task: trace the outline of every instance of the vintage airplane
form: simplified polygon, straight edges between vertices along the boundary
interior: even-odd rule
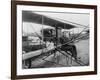
[[[31,65],[31,60],[33,57],[40,56],[40,55],[48,57],[50,55],[54,54],[57,49],[59,52],[67,57],[68,57],[68,55],[72,56],[72,53],[68,53],[68,54],[62,52],[60,49],[63,45],[72,43],[78,40],[83,38],[84,37],[88,36],[87,34],[89,34],[89,30],[86,30],[87,28],[88,27],[80,24],[78,24],[71,22],[69,22],[57,19],[52,19],[54,18],[49,17],[39,14],[29,11],[22,11],[22,21],[25,22],[30,22],[40,24],[43,26],[45,25],[53,27],[53,29],[49,28],[41,29],[41,35],[36,32],[35,33],[26,35],[27,36],[22,36],[22,38],[23,42],[22,40],[23,46],[22,44],[23,49],[22,52],[23,52],[22,56],[22,60],[27,62],[27,61],[29,62],[29,66],[28,66],[30,69]],[[76,35],[73,34],[71,35],[70,36],[69,42],[68,40],[67,42],[63,44],[59,44],[59,39],[62,35],[63,31],[62,33],[62,29],[71,30],[69,29],[80,27],[80,26],[84,27],[82,31]],[[34,36],[36,40],[34,41],[37,43],[32,45],[32,41],[34,40],[30,39],[29,40],[29,36]],[[82,62],[77,61],[76,62],[81,65],[86,65],[81,61]],[[83,37],[82,32],[86,32],[86,35],[84,35]],[[53,45],[53,47],[51,48],[49,48],[52,43]],[[66,31],[64,32],[68,34],[69,37],[69,35],[68,31]],[[47,45],[48,41],[49,43],[48,48]],[[75,61],[75,59],[73,58],[71,59]],[[39,42],[36,41],[39,40]],[[45,60],[44,57],[43,60]]]

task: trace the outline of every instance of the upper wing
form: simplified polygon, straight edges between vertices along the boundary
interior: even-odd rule
[[[31,22],[41,24],[50,26],[55,27],[60,27],[64,29],[69,29],[74,28],[77,26],[64,22],[65,21],[60,21],[56,19],[51,18],[40,14],[34,13],[31,11],[22,11],[22,21],[29,22]]]

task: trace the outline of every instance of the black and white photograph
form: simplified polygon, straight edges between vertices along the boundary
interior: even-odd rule
[[[18,1],[16,2],[12,2],[12,30],[12,66],[12,77],[15,78],[19,79],[26,78],[34,78],[53,77],[66,76],[79,75],[83,75],[96,74],[97,68],[96,69],[97,63],[96,59],[97,55],[97,45],[96,41],[97,37],[96,32],[97,20],[96,22],[97,15],[96,17],[97,10],[96,6],[92,5],[87,5],[61,4],[57,3],[27,2],[22,2]]]
[[[36,68],[42,68],[61,67],[69,67],[76,66],[74,67],[81,66],[89,66],[89,53],[90,29],[90,22],[89,24],[90,18],[90,14],[88,13],[84,13],[66,12],[56,12],[36,11],[28,11],[23,10],[22,13],[22,67],[23,69]]]

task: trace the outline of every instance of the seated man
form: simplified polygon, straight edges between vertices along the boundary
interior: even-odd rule
[[[66,53],[67,51],[71,52],[72,58],[73,56],[76,60],[77,59],[77,55],[76,46],[71,44],[67,44],[67,42],[71,41],[67,38],[69,37],[65,37],[67,36],[63,34],[61,38],[60,36],[60,42],[62,45],[61,50],[65,51]]]

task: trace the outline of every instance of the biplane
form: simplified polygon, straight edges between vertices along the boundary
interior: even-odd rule
[[[77,58],[76,60],[74,56],[73,55],[74,53],[69,50],[65,51],[62,48],[61,50],[62,46],[67,45],[74,45],[74,43],[79,41],[83,39],[88,39],[89,37],[89,27],[84,25],[79,24],[68,21],[58,19],[50,17],[44,15],[38,14],[34,12],[28,11],[22,11],[22,22],[29,22],[41,25],[41,29],[40,29],[39,33],[36,31],[33,32],[35,33],[25,33],[23,30],[24,35],[22,37],[22,54],[23,52],[22,57],[23,65],[26,66],[28,67],[26,68],[32,68],[32,61],[39,59],[37,58],[41,58],[41,59],[40,63],[42,61],[53,63],[57,65],[59,65],[66,66],[66,65],[60,64],[59,61],[61,59],[57,59],[56,63],[55,61],[53,61],[47,60],[48,57],[53,56],[55,59],[56,57],[58,52],[62,55],[66,57],[66,59],[67,66],[71,65],[72,61],[73,61],[79,65],[87,66],[86,65],[88,64],[86,64],[82,61],[76,57]],[[78,32],[80,33],[75,34],[70,31],[70,30],[76,28],[80,28],[78,27],[82,27],[82,31]],[[62,44],[60,39],[63,35],[65,35],[67,39],[65,43]],[[35,30],[32,26],[31,24],[32,29],[31,27],[31,29]],[[45,27],[44,29],[44,26],[48,26],[50,27]],[[69,63],[70,60],[70,65]]]

